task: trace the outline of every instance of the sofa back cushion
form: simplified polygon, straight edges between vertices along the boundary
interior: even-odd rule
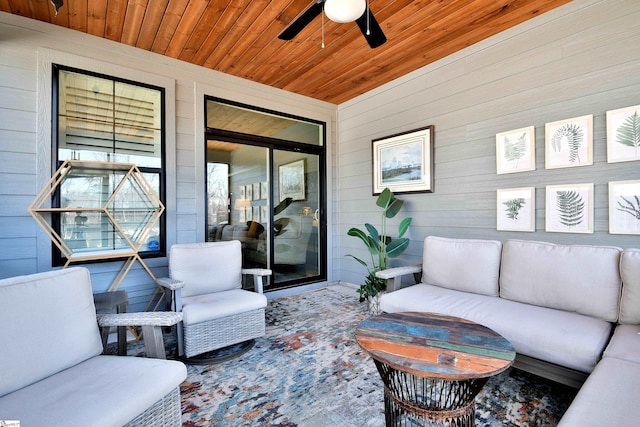
[[[504,243],[500,276],[500,297],[529,304],[568,311],[599,318],[611,322],[617,321],[621,288],[621,280],[619,272],[619,265],[621,249],[609,246],[565,245],[531,241],[508,240]]]
[[[429,236],[424,240],[423,261],[423,271],[422,282],[455,290],[491,296],[498,296],[499,274],[502,244],[498,241],[489,240],[457,239]]]
[[[242,277],[241,270],[242,266],[241,243],[235,239],[230,241],[210,242],[186,244],[176,244],[171,247],[169,258],[169,269],[171,278],[182,281],[185,285],[181,292],[184,297],[211,293],[234,289],[240,289]]]
[[[621,255],[620,270],[622,281],[622,296],[620,306],[620,315],[619,322],[625,324],[640,324],[640,249],[625,249]]]
[[[97,324],[89,271],[81,266],[67,269],[16,277],[0,280],[0,377],[0,396],[34,383],[86,360],[101,353],[103,349]]]

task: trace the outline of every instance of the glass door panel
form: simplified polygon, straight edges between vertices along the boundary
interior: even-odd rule
[[[317,155],[278,150],[274,150],[274,166],[272,171],[274,178],[274,194],[277,204],[274,211],[273,264],[272,268],[276,285],[320,275],[319,246],[319,171],[319,159]]]

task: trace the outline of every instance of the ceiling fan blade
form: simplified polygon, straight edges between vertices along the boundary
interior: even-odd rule
[[[309,24],[315,18],[322,13],[324,0],[319,0],[311,6],[295,19],[286,29],[282,31],[278,37],[283,40],[291,40]]]
[[[363,15],[355,21],[360,29],[362,33],[365,37],[371,48],[375,48],[380,46],[385,43],[387,39],[381,28],[370,9],[367,9]],[[367,36],[367,16],[369,21],[368,24],[369,29],[369,33]]]

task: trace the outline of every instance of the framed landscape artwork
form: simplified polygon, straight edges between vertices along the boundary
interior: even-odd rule
[[[434,177],[433,170],[434,126],[428,126],[423,128],[401,133],[378,139],[372,140],[373,178],[373,195],[379,195],[387,186],[393,193],[428,192],[433,192]]]
[[[634,180],[630,181],[615,181],[609,182],[609,233],[614,234],[627,234],[640,235],[640,180]]]
[[[607,111],[606,115],[607,129],[607,159],[608,163],[631,161],[640,160],[640,105],[628,107],[615,110]]]
[[[279,166],[279,188],[280,202],[288,197],[291,197],[293,201],[304,200],[306,199],[305,177],[305,159],[301,159],[290,163]]]
[[[593,233],[593,219],[594,207],[593,203],[594,191],[594,187],[593,183],[581,184],[553,185],[546,187],[546,232],[553,232],[580,233]]]
[[[547,169],[593,165],[593,115],[588,115],[549,123],[545,124],[545,168]]]
[[[497,189],[497,230],[502,231],[512,231],[535,232],[535,187],[522,187],[524,188]]]
[[[496,134],[496,160],[497,174],[503,174],[530,171],[535,170],[535,131],[533,126],[528,127],[500,133]]]

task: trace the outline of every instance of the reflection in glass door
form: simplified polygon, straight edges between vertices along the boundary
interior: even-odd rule
[[[273,247],[274,259],[272,269],[274,273],[276,283],[292,281],[320,274],[319,253],[319,160],[317,155],[275,150],[273,171],[274,181],[274,195],[278,203],[274,211],[274,239]]]
[[[208,142],[207,160],[207,241],[239,240],[242,244],[243,268],[271,268],[274,274],[267,284],[266,289],[285,287],[308,281],[321,275],[320,245],[320,195],[319,190],[320,164],[318,155],[271,149],[263,147],[217,141],[211,138]],[[272,155],[273,168],[269,167]]]
[[[322,214],[325,201],[324,188],[324,124],[304,119],[255,110],[248,107],[208,98],[206,104],[207,216],[207,241],[239,240],[242,244],[243,268],[269,268],[274,272],[265,285],[266,291],[326,280],[326,244]],[[247,283],[246,287],[251,288],[253,284]]]

